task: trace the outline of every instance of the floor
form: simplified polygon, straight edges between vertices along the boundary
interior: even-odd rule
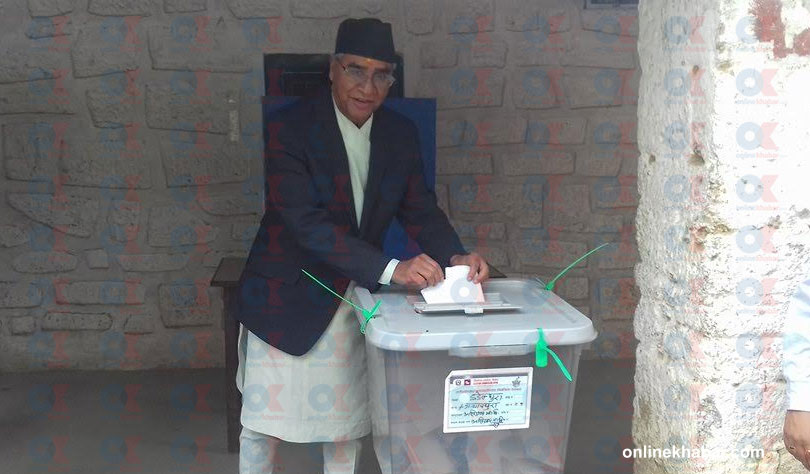
[[[120,472],[170,473],[191,472],[237,473],[238,456],[226,451],[224,404],[223,369],[129,372],[81,372],[73,371],[1,374],[0,379],[0,458],[3,473],[73,472],[82,474]],[[577,474],[608,473],[632,473],[632,462],[621,457],[621,449],[631,446],[633,361],[582,361],[579,370],[565,472]],[[280,472],[287,474],[315,474],[321,471],[321,448],[317,445],[283,444],[280,453]],[[360,473],[375,474],[380,472],[369,439],[365,439]]]

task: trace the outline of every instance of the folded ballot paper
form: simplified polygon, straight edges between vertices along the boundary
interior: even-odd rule
[[[445,268],[445,279],[437,285],[425,288],[420,291],[424,299],[427,304],[470,303],[485,303],[482,285],[466,279],[471,268],[467,265],[459,265]]]

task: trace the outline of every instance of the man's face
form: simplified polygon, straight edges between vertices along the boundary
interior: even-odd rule
[[[369,58],[348,54],[344,54],[335,59],[331,59],[329,77],[332,82],[332,90],[336,104],[340,111],[356,125],[360,127],[382,103],[387,95],[390,85],[380,80],[383,75],[392,73],[393,66],[389,63]],[[365,74],[359,79],[361,71]]]

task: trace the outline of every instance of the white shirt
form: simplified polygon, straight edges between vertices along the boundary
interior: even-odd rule
[[[799,284],[789,306],[783,333],[783,368],[784,376],[787,382],[788,410],[810,411],[810,278]]]
[[[370,133],[373,120],[373,113],[360,128],[359,128],[339,110],[333,98],[333,104],[339,127],[347,153],[350,176],[358,226],[361,222],[364,197],[368,174],[370,158]],[[391,259],[378,280],[380,284],[389,285],[395,269],[400,260]]]

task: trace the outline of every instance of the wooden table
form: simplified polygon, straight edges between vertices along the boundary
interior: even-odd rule
[[[236,315],[238,310],[237,304],[238,300],[239,279],[248,258],[236,257],[225,257],[220,262],[211,281],[211,287],[223,287],[224,312],[223,317],[225,355],[225,368],[227,439],[228,451],[233,453],[239,451],[239,435],[241,427],[240,419],[241,403],[241,394],[238,390],[235,383],[238,360],[238,352],[237,352],[239,325]],[[490,278],[502,278],[506,276],[490,264]]]
[[[223,288],[223,294],[224,310],[223,317],[225,356],[226,418],[227,422],[227,444],[229,452],[238,452],[239,446],[241,395],[235,384],[238,361],[238,354],[237,350],[239,325],[236,315],[238,310],[237,305],[238,301],[239,279],[248,258],[232,257],[225,257],[220,262],[211,281],[211,286]]]

